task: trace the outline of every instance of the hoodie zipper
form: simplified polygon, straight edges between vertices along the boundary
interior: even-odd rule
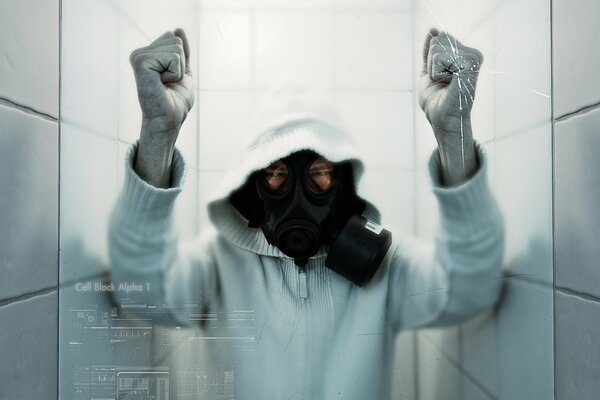
[[[308,298],[308,289],[306,271],[306,267],[304,266],[297,266],[298,270],[299,290],[299,294],[302,299],[305,300]]]

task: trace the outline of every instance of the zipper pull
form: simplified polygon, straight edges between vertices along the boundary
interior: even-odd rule
[[[308,292],[307,279],[305,267],[300,267],[299,265],[299,293],[301,298],[305,300],[308,298]]]

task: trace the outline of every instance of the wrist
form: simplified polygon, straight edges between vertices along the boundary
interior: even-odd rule
[[[168,188],[170,184],[171,167],[175,145],[175,140],[178,132],[158,132],[143,125],[138,145],[134,168],[139,177],[149,184],[158,188]]]
[[[440,154],[442,181],[445,186],[455,186],[460,184],[474,175],[478,168],[478,163],[476,154],[475,143],[472,133],[470,122],[465,121],[461,129],[453,131],[434,130],[438,145],[438,150]]]

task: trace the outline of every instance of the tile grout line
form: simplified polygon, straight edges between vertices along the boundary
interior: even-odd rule
[[[0,301],[0,308],[17,303],[25,301],[41,296],[55,292],[58,293],[58,289],[55,285],[50,287],[45,288],[35,291],[22,294],[15,297],[7,298]]]
[[[600,109],[600,102],[589,105],[585,106],[584,106],[579,109],[556,118],[554,121],[557,122],[561,122],[566,121],[578,116],[587,114],[598,109]]]
[[[62,47],[63,21],[63,0],[58,0],[58,94],[58,128],[58,150],[57,158],[58,162],[57,171],[57,219],[56,223],[57,229],[57,259],[57,285],[56,312],[57,320],[56,333],[57,337],[56,346],[56,383],[57,381],[56,394],[58,400],[60,398],[61,376],[60,360],[61,360],[60,334],[61,318],[60,286],[61,274],[60,262],[61,258],[61,200],[61,157],[62,153],[61,149],[62,137],[62,95],[62,57],[63,51]]]
[[[600,297],[595,296],[584,292],[581,292],[566,288],[565,287],[555,286],[555,292],[561,293],[562,294],[571,296],[576,297],[583,300],[591,301],[596,303],[600,303]]]
[[[49,114],[41,112],[35,109],[12,101],[4,97],[0,97],[0,105],[5,106],[5,107],[18,110],[26,114],[40,118],[49,121],[54,122],[58,122],[57,118]]]

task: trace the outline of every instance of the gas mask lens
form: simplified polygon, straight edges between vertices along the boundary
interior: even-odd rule
[[[283,161],[279,160],[264,170],[263,175],[264,182],[267,188],[272,191],[276,193],[282,193],[286,191],[289,186],[289,173],[288,169],[286,165]]]
[[[325,192],[330,189],[333,184],[334,174],[334,165],[321,156],[314,161],[311,164],[308,171],[308,189],[315,194],[320,194]]]

